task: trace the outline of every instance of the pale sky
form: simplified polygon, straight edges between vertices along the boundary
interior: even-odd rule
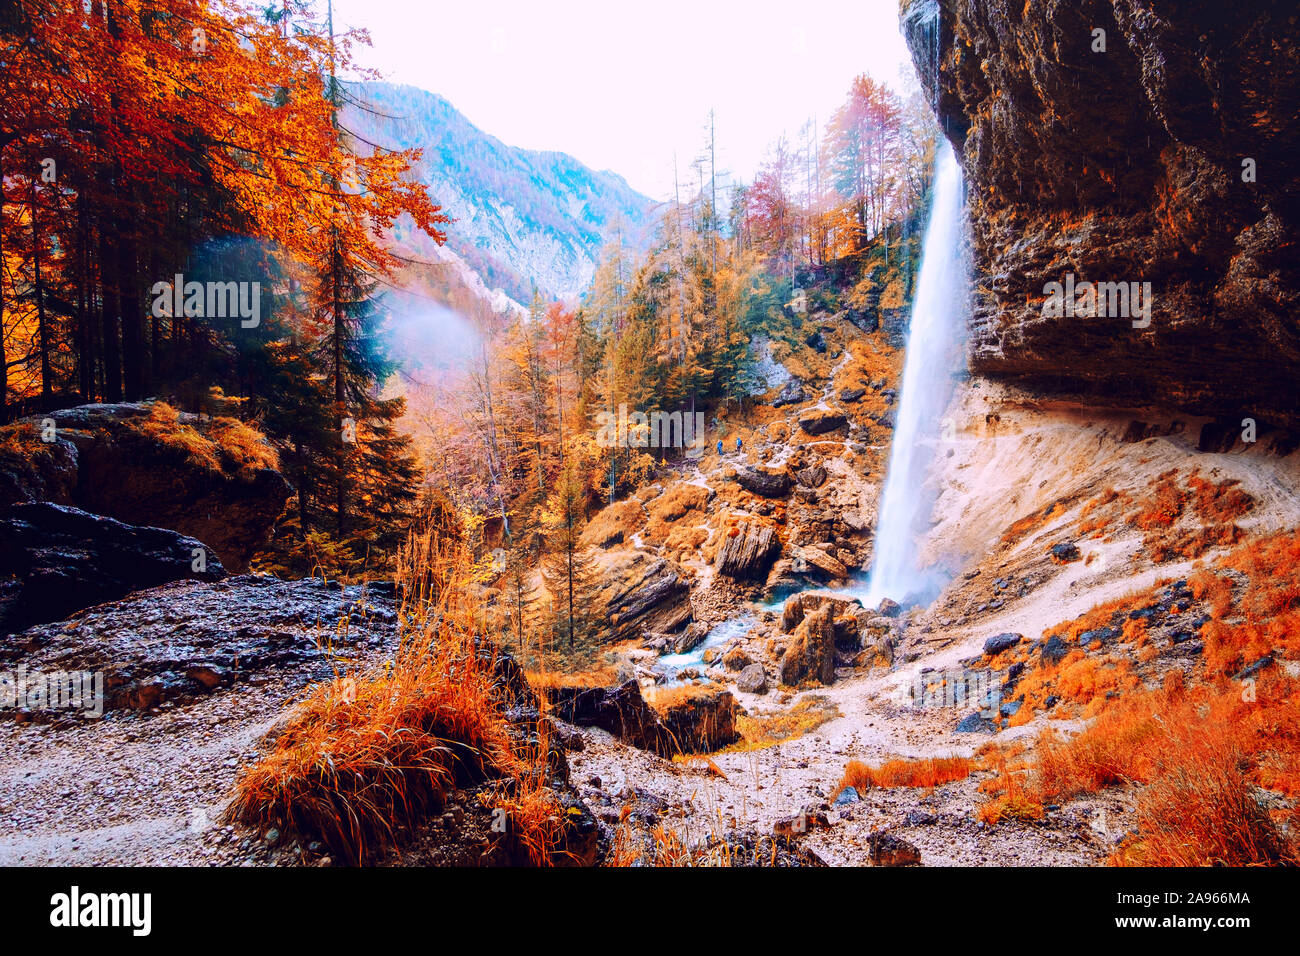
[[[821,125],[844,99],[852,79],[864,71],[902,92],[901,76],[912,74],[911,62],[898,28],[898,0],[563,0],[334,0],[336,26],[361,26],[371,31],[372,49],[361,51],[360,61],[381,70],[390,81],[414,85],[442,95],[480,128],[510,145],[567,152],[594,169],[620,172],[633,187],[661,201],[672,194],[674,151],[683,183],[694,180],[691,162],[704,148],[709,109],[715,109],[718,165],[749,181],[773,141],[784,132],[793,140],[806,120],[815,115]]]

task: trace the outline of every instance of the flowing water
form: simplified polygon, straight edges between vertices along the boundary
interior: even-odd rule
[[[724,645],[733,639],[745,635],[756,622],[755,616],[749,612],[723,622],[714,627],[700,644],[687,653],[661,656],[658,663],[666,669],[674,672],[693,667],[698,668],[703,666],[704,651]]]
[[[867,583],[856,592],[869,607],[887,597],[907,603],[930,600],[945,583],[941,570],[920,568],[917,538],[925,529],[934,501],[934,491],[925,487],[925,476],[935,454],[953,437],[952,425],[941,420],[964,356],[964,338],[971,290],[962,173],[949,142],[940,136],[931,212],[924,240],[920,273],[910,322],[896,424],[884,488],[879,504],[873,559]]]

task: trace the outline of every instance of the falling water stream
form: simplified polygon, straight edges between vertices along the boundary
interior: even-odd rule
[[[919,277],[911,315],[897,417],[883,492],[880,499],[872,565],[865,585],[856,592],[869,607],[887,597],[907,604],[931,599],[945,583],[940,570],[920,568],[918,537],[923,533],[934,504],[934,492],[925,485],[927,471],[945,435],[944,412],[951,397],[954,379],[964,357],[963,340],[971,290],[967,250],[964,193],[961,169],[947,140],[940,136],[931,212],[925,235]]]

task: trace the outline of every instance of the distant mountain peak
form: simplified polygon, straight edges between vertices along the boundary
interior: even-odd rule
[[[349,107],[343,116],[346,126],[363,139],[393,149],[420,147],[425,153],[413,172],[455,221],[447,226],[448,247],[481,277],[488,289],[500,289],[516,301],[528,303],[534,286],[547,298],[575,298],[589,287],[602,247],[621,229],[625,243],[643,247],[654,213],[654,201],[634,190],[616,171],[594,171],[569,154],[552,150],[531,150],[513,147],[477,128],[443,96],[412,86],[369,81],[351,88],[361,107]],[[416,236],[397,234],[395,240],[427,249]]]

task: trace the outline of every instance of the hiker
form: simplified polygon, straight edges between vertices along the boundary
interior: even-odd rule
[[[736,451],[740,452],[742,448],[742,441],[740,437],[736,437],[735,442]]]
[[[723,455],[723,444],[722,440],[718,440],[717,445],[717,451],[718,455]]]

